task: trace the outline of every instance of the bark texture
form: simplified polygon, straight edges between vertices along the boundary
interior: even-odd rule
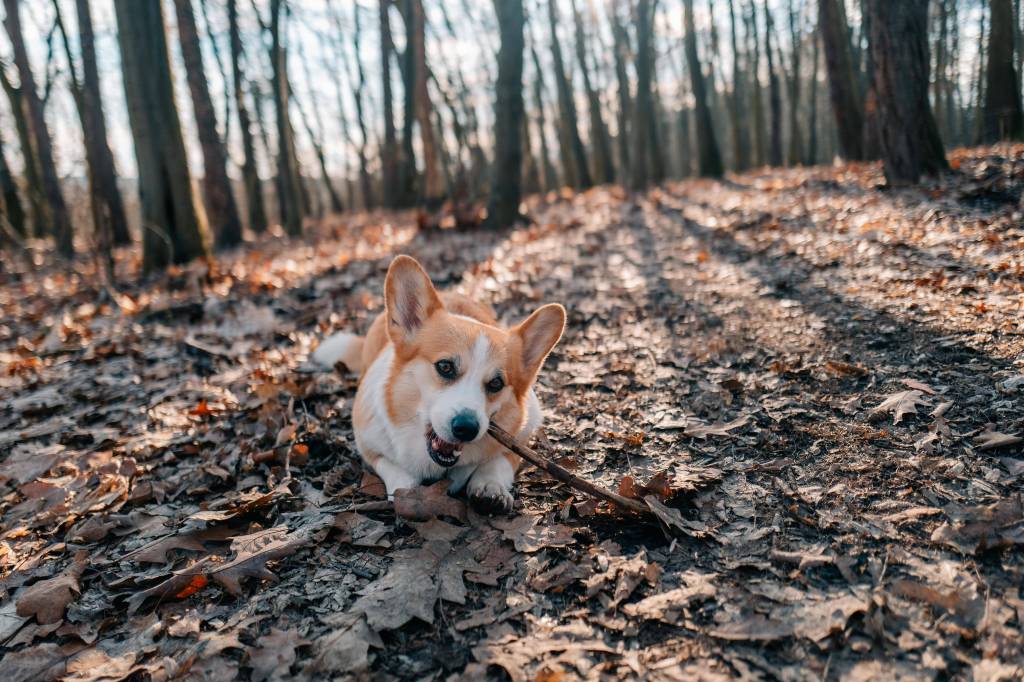
[[[698,150],[698,174],[707,177],[721,177],[724,171],[723,164],[712,121],[710,108],[708,102],[707,88],[697,50],[695,25],[693,7],[693,0],[684,0],[685,47],[687,62],[696,109],[696,130]]]
[[[927,31],[928,0],[866,0],[865,9],[871,18],[869,41],[874,67],[872,82],[876,94],[881,135],[880,140],[886,178],[892,184],[916,183],[921,176],[940,173],[948,167],[928,98],[929,66]]]
[[[237,0],[228,0],[229,36],[233,90],[232,91],[240,129],[243,154],[243,162],[242,171],[246,197],[249,228],[259,235],[267,229],[267,219],[262,190],[262,184],[258,172],[254,138],[251,128],[251,122],[245,97],[242,66],[243,50],[238,23]]]
[[[988,143],[1010,139],[1019,140],[1024,138],[1024,115],[1022,111],[1020,86],[1014,58],[1015,22],[1014,10],[1011,0],[990,0],[989,46],[983,115],[983,140]]]
[[[503,229],[511,226],[519,216],[519,206],[521,199],[521,178],[523,154],[521,134],[524,118],[524,105],[522,87],[522,78],[524,55],[524,13],[522,0],[494,0],[501,42],[498,57],[498,73],[496,87],[494,138],[496,142],[495,148],[494,171],[490,192],[487,221],[489,227]]]
[[[143,268],[148,273],[172,263],[184,263],[210,253],[210,238],[205,216],[193,190],[182,132],[175,102],[161,0],[114,0],[114,7],[117,21],[124,86],[139,175],[139,190],[142,216]]]
[[[840,151],[843,157],[849,160],[860,160],[864,158],[863,143],[863,101],[855,70],[844,6],[842,0],[819,0],[819,28],[823,44],[833,113],[838,131]]]
[[[242,241],[242,225],[227,173],[227,153],[218,132],[216,114],[208,86],[203,64],[200,42],[191,0],[174,0],[180,45],[187,77],[204,165],[202,184],[208,219],[215,234],[217,246],[223,248],[235,246]]]
[[[557,29],[559,21],[554,0],[548,0],[547,4],[554,70],[560,115],[560,126],[565,137],[567,150],[571,156],[562,162],[571,164],[577,188],[582,189],[591,187],[593,183],[587,160],[586,152],[578,128],[578,117],[571,83],[567,76]]]

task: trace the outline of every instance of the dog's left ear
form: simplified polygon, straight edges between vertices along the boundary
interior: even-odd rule
[[[388,333],[391,340],[397,344],[411,341],[420,328],[432,314],[443,307],[441,300],[428,275],[416,260],[406,255],[400,255],[394,259],[389,268],[385,283],[385,301],[388,324]]]
[[[532,382],[548,354],[561,337],[565,326],[566,314],[564,307],[558,304],[547,304],[538,309],[523,322],[512,329],[512,337],[516,340],[524,379],[528,382]]]

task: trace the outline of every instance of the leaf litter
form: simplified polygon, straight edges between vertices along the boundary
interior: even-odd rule
[[[967,205],[956,198],[992,161],[992,150],[961,155],[959,173],[922,188],[877,192],[877,166],[759,171],[722,183],[687,180],[634,196],[609,188],[529,199],[534,224],[505,233],[417,232],[415,214],[364,213],[326,220],[308,243],[264,239],[223,257],[216,271],[197,263],[137,285],[136,261],[118,254],[121,311],[100,302],[91,263],[0,270],[0,448],[0,645],[0,670],[7,679],[245,678],[267,680],[335,677],[568,679],[621,677],[916,678],[1014,679],[1022,674],[1022,510],[1024,378],[1024,237],[1018,208]],[[535,449],[581,476],[649,506],[652,518],[626,517],[528,466],[520,473],[514,517],[482,518],[440,486],[407,491],[390,502],[356,457],[350,423],[355,381],[336,372],[309,372],[303,362],[318,339],[335,328],[364,330],[378,309],[386,264],[395,252],[412,252],[438,281],[494,303],[504,321],[521,319],[543,300],[563,302],[570,322],[537,385],[549,416]]]

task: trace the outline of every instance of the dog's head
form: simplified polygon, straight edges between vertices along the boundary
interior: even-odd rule
[[[387,407],[393,422],[405,424],[415,420],[423,430],[425,451],[437,464],[447,467],[457,464],[462,447],[483,439],[492,420],[510,431],[519,430],[525,418],[527,396],[541,366],[563,331],[567,314],[560,304],[543,305],[519,325],[506,330],[448,311],[421,265],[409,256],[399,256],[391,263],[385,285],[387,332],[395,350],[395,360],[387,386]]]

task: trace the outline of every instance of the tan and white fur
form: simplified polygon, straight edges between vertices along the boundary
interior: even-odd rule
[[[566,315],[562,305],[543,305],[520,324],[506,330],[499,326],[492,308],[462,295],[437,292],[423,268],[409,256],[399,256],[390,264],[385,283],[385,310],[373,323],[365,337],[343,332],[329,337],[313,352],[312,361],[332,368],[338,361],[361,376],[353,410],[354,437],[362,458],[384,482],[388,494],[445,477],[451,480],[450,493],[466,488],[470,500],[480,511],[508,513],[513,508],[512,486],[520,460],[487,435],[488,424],[495,423],[525,443],[542,423],[542,409],[533,387],[539,369],[564,330]]]

